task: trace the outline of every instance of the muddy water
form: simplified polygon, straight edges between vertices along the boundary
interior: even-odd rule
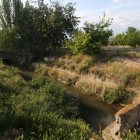
[[[123,107],[121,107],[117,105],[109,105],[106,103],[102,101],[98,98],[84,94],[78,90],[72,87],[67,86],[63,85],[63,86],[66,90],[67,94],[69,94],[73,96],[79,103],[80,115],[86,122],[93,131],[98,131],[99,129],[99,124],[101,125],[101,129],[103,129],[113,122],[114,120],[115,122],[115,118],[114,116],[116,112],[122,108]],[[35,73],[31,71],[24,71],[24,73],[30,80],[35,74]],[[58,83],[60,83],[59,81]]]
[[[67,92],[67,93],[73,95],[78,101],[79,99],[80,104],[80,108],[81,116],[86,122],[93,131],[98,131],[99,129],[99,124],[101,125],[101,129],[103,129],[113,122],[114,120],[115,122],[115,118],[114,116],[116,112],[122,108],[123,107],[121,107],[117,105],[109,105],[95,97],[83,94],[83,93],[79,91],[74,88],[66,86],[64,86]]]

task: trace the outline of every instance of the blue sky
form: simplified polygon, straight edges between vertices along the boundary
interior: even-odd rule
[[[109,28],[113,29],[115,36],[117,33],[121,33],[126,31],[128,27],[130,27],[132,26],[140,30],[140,0],[56,0],[64,5],[65,5],[70,2],[75,3],[76,1],[76,5],[74,6],[76,9],[75,15],[76,15],[82,18],[80,18],[81,24],[80,22],[79,27],[83,26],[83,24],[85,21],[92,22],[98,22],[99,18],[103,16],[103,12],[105,12],[107,14],[106,19],[110,18],[114,18],[113,19],[112,25]],[[50,1],[48,0],[44,0],[44,3],[48,3]]]

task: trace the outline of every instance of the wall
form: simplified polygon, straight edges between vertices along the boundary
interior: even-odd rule
[[[140,120],[140,96],[138,97],[134,100],[133,100],[132,104],[129,104],[122,109],[118,111],[115,115],[115,117],[116,121],[115,121],[104,129],[103,132],[102,137],[103,135],[104,140],[109,140],[111,138],[115,139],[113,140],[118,140],[120,139],[119,135],[120,135],[127,130],[133,128],[136,123]]]

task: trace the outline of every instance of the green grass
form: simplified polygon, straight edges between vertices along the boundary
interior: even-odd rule
[[[78,106],[74,99],[66,94],[64,89],[61,88],[61,86],[53,82],[49,79],[43,76],[39,76],[34,78],[30,81],[26,81],[22,76],[22,72],[21,72],[16,68],[3,65],[5,64],[0,63],[0,108],[0,133],[7,131],[14,128],[15,129],[22,128],[25,134],[24,138],[20,138],[18,139],[32,140],[30,139],[42,140],[40,139],[47,140],[84,140],[89,139],[92,135],[91,131],[88,126],[82,119],[78,118]],[[14,76],[20,77],[19,80],[12,78]],[[22,82],[16,82],[20,80]]]

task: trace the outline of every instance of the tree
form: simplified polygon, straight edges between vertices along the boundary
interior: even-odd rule
[[[50,17],[47,21],[47,23],[49,26],[50,31],[49,31],[51,35],[49,36],[49,40],[51,40],[50,45],[51,46],[53,46],[53,51],[57,50],[56,49],[56,47],[62,47],[64,40],[68,38],[68,36],[71,36],[72,34],[72,33],[80,21],[79,22],[78,17],[74,16],[74,13],[76,9],[72,7],[75,5],[71,3],[69,3],[65,6],[62,6],[58,3],[53,3],[52,1],[52,6],[50,7],[55,7],[53,8],[55,9],[51,8],[51,13]]]
[[[140,45],[140,32],[138,29],[137,31],[130,33],[130,31],[127,35],[127,44],[131,46],[136,47],[138,45]]]
[[[127,45],[129,45],[135,47],[137,46],[135,45],[140,45],[140,34],[139,36],[140,31],[133,27],[128,27],[127,32],[126,30],[127,40]]]
[[[11,48],[12,51],[19,53],[25,58],[28,60],[30,58],[37,56],[43,57],[46,50],[54,50],[54,52],[57,47],[59,47],[63,45],[63,41],[67,38],[67,35],[71,35],[71,33],[77,25],[79,22],[78,17],[74,16],[75,9],[73,8],[74,4],[70,3],[69,3],[65,6],[63,6],[57,3],[52,2],[50,6],[47,5],[49,4],[45,4],[44,5],[43,0],[39,0],[38,3],[38,7],[34,7],[30,5],[28,1],[26,2],[25,7],[23,7],[23,3],[19,0],[3,0],[1,8],[0,18],[2,25],[2,31],[0,35],[1,43],[0,41],[0,46],[5,49],[6,48]]]
[[[131,33],[137,32],[136,31],[137,29],[133,27],[128,27],[127,32],[126,30],[126,34]]]
[[[100,23],[93,24],[95,23],[89,23],[85,22],[84,26],[85,25],[82,29],[76,30],[77,31],[73,33],[73,39],[66,41],[66,45],[70,47],[72,50],[74,54],[81,53],[93,55],[94,53],[98,53],[100,49],[101,46],[109,44],[108,43],[109,36],[112,36],[113,32],[111,28],[111,30],[105,29],[112,23],[112,19],[105,20],[105,13],[103,17],[99,22]],[[84,31],[81,30],[84,29]]]
[[[116,45],[129,45],[133,47],[137,47],[135,46],[140,45],[140,31],[133,27],[128,27],[127,31],[125,33],[123,32],[122,34],[118,34],[110,40],[110,44],[113,45],[111,44]]]

